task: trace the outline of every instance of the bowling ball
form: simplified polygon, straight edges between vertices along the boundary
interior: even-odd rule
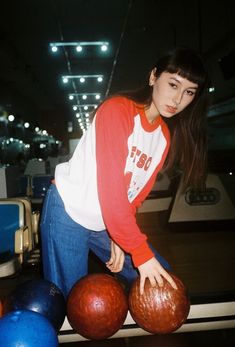
[[[3,304],[3,310],[4,314],[16,310],[28,310],[36,312],[41,314],[45,316],[51,323],[58,332],[64,321],[66,313],[66,302],[62,293],[58,287],[53,283],[49,281],[42,279],[33,279],[22,283],[15,288],[9,295],[6,299]]]
[[[73,287],[69,294],[67,304],[67,316],[70,324],[77,333],[88,339],[98,340],[107,338],[111,336],[119,330],[123,324],[127,315],[128,309],[128,299],[122,286],[117,279],[107,274],[98,273],[96,274],[89,274],[78,281]]]
[[[174,289],[163,277],[163,286],[161,287],[157,285],[153,288],[147,278],[145,282],[144,293],[141,295],[139,290],[140,286],[140,280],[138,277],[132,284],[129,294],[129,309],[132,317],[139,326],[145,330],[151,333],[165,334],[170,333],[176,330],[186,321],[190,307],[190,302],[184,285],[181,280],[171,273],[171,276],[174,280],[178,289]]]
[[[0,346],[9,347],[44,347],[48,346],[53,347],[58,347],[59,345],[57,335],[55,330],[49,321],[42,315],[32,311],[24,310],[20,310],[18,311],[14,311],[7,314],[0,319]]]

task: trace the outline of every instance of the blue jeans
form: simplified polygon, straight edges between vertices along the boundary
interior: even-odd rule
[[[85,228],[72,220],[65,210],[63,202],[56,187],[53,183],[49,188],[43,204],[43,208],[40,223],[43,270],[45,279],[53,282],[60,288],[66,297],[69,293],[73,285],[82,277],[88,273],[88,256],[90,250],[104,263],[109,260],[111,252],[111,240],[106,230],[96,232]],[[124,277],[126,281],[130,283],[137,277],[138,273],[133,266],[130,255],[126,254],[123,269],[117,274]],[[158,260],[166,269],[170,269],[169,264],[158,254],[154,248],[150,245]]]

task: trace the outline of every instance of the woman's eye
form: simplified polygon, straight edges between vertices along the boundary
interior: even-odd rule
[[[194,95],[194,92],[189,90],[186,91],[187,95],[192,96]]]
[[[169,84],[172,88],[176,88],[177,87],[176,84],[172,83],[169,83]]]

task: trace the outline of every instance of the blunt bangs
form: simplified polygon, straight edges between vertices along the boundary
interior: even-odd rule
[[[200,56],[192,50],[183,48],[178,48],[178,49],[170,53],[162,59],[160,59],[156,65],[157,71],[161,72],[165,71],[171,73],[176,73],[194,83],[198,84],[199,87],[203,87],[206,83],[207,79],[207,73],[203,62]]]

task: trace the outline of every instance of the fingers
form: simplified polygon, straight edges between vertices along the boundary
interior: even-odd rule
[[[110,261],[107,261],[106,265],[111,272],[119,272],[122,270],[125,258],[125,256],[123,251],[113,240],[111,243],[111,256],[109,260]]]
[[[172,277],[166,272],[165,271],[164,277],[171,285],[174,289],[177,289],[177,286]]]
[[[169,282],[171,286],[175,289],[177,289],[177,286],[173,279],[170,275],[161,265],[155,258],[151,258],[151,259],[139,266],[138,268],[140,275],[140,294],[143,294],[144,289],[144,285],[146,278],[148,278],[152,287],[153,287],[157,285],[160,287],[162,287],[164,283],[164,279]]]
[[[140,278],[140,293],[142,296],[144,292],[144,288],[145,280],[146,278],[142,276]]]
[[[110,259],[106,264],[106,265],[111,272],[120,272],[122,270],[124,262],[124,256],[120,255],[122,256],[116,257],[111,257]]]

